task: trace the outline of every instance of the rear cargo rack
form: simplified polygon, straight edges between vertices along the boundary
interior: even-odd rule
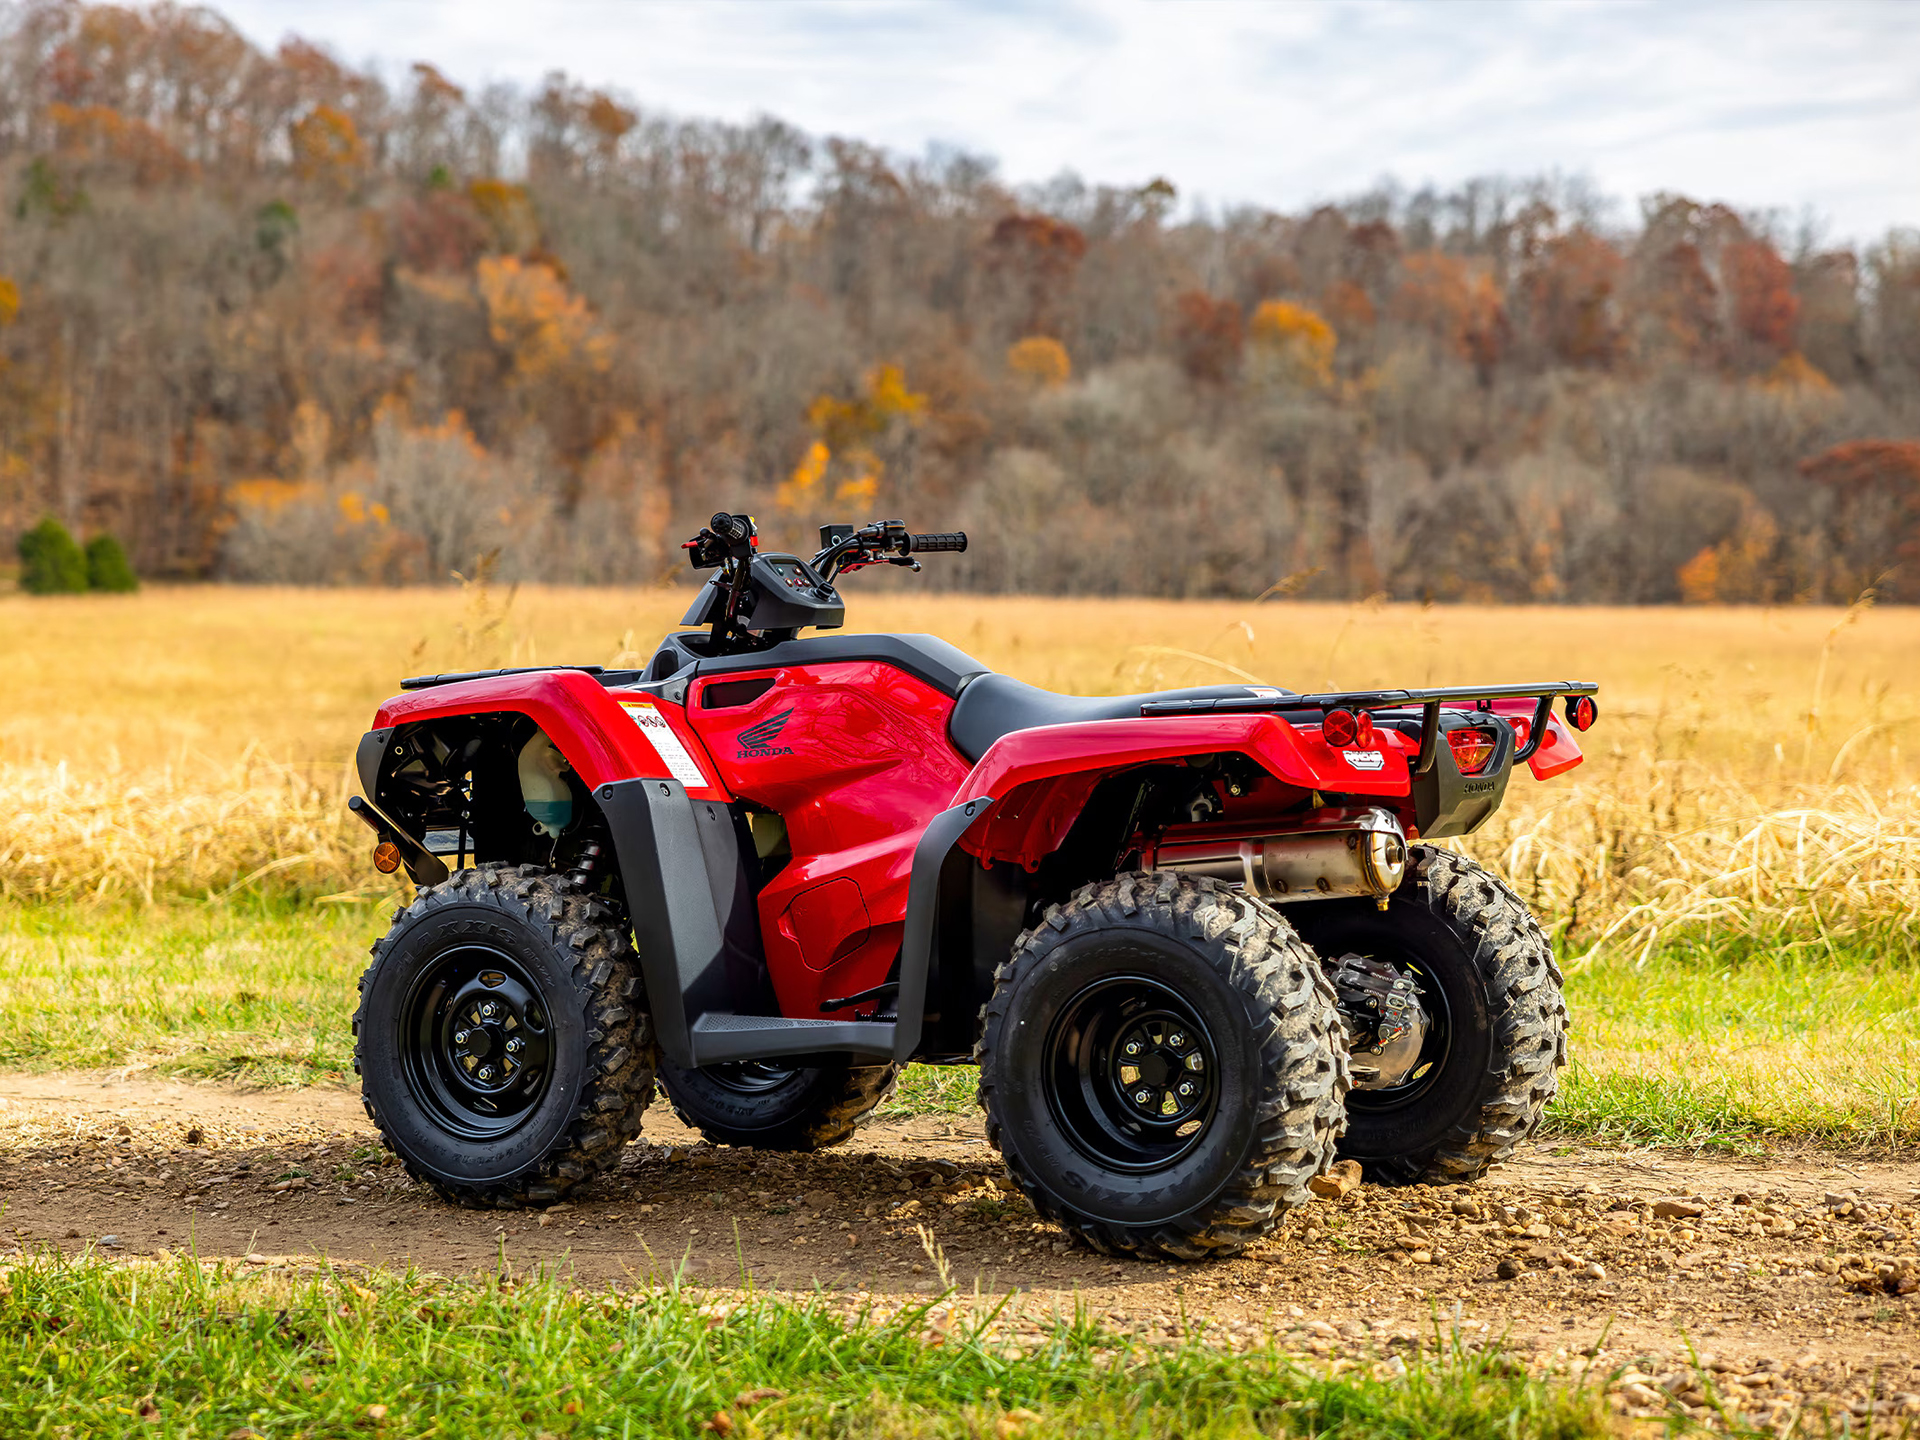
[[[1596,695],[1599,687],[1595,682],[1557,681],[1536,683],[1341,692],[1308,695],[1290,694],[1148,701],[1141,706],[1142,717],[1167,717],[1205,714],[1320,713],[1339,708],[1370,711],[1419,706],[1423,711],[1419,754],[1413,768],[1415,774],[1425,774],[1433,764],[1440,731],[1440,711],[1448,702],[1532,698],[1538,701],[1526,744],[1515,754],[1515,764],[1530,759],[1544,739],[1554,698]]]

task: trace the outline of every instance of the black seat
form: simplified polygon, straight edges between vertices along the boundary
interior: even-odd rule
[[[1151,700],[1218,698],[1246,699],[1255,692],[1246,685],[1220,685],[1111,697],[1084,697],[1048,692],[999,673],[978,674],[962,688],[949,722],[949,737],[962,755],[975,763],[1002,735],[1039,726],[1139,717],[1141,704]]]

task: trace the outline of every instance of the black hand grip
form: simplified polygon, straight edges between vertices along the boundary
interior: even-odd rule
[[[910,536],[910,553],[936,552],[940,551],[963,552],[967,549],[967,535],[962,532],[933,534],[917,534]]]

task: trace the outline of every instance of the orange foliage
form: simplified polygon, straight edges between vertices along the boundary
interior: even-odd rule
[[[1430,251],[1408,256],[1402,264],[1403,281],[1393,301],[1395,316],[1432,334],[1453,353],[1475,364],[1485,374],[1495,365],[1506,347],[1510,331],[1500,294],[1490,274],[1454,256]]]
[[[1372,329],[1377,319],[1375,306],[1365,290],[1351,281],[1342,279],[1330,284],[1321,298],[1319,310],[1337,333],[1350,336]]]
[[[466,193],[474,208],[490,228],[498,249],[515,253],[527,251],[537,243],[539,228],[531,199],[525,186],[491,178],[472,181]]]
[[[1217,384],[1225,381],[1237,365],[1244,342],[1244,329],[1240,309],[1229,299],[1217,299],[1200,290],[1189,290],[1175,297],[1174,333],[1184,371],[1194,380]]]
[[[1676,579],[1684,602],[1690,604],[1712,604],[1718,597],[1720,573],[1719,555],[1714,547],[1704,547],[1678,569]]]
[[[901,367],[889,364],[877,367],[865,378],[865,394],[845,401],[830,395],[819,395],[807,408],[807,420],[831,449],[841,450],[882,433],[896,420],[917,421],[925,411],[927,395],[909,390]]]
[[[8,277],[0,277],[0,326],[10,325],[18,316],[21,303],[18,285]]]
[[[364,161],[364,146],[350,117],[329,105],[319,104],[289,128],[295,173],[303,179],[343,184],[353,177]]]
[[[105,105],[78,107],[56,102],[48,106],[47,115],[55,130],[56,146],[64,154],[95,163],[126,166],[136,183],[143,185],[187,178],[198,171],[156,128]]]
[[[1793,289],[1791,270],[1770,244],[1762,240],[1744,240],[1728,244],[1722,256],[1722,273],[1732,304],[1735,324],[1741,334],[1767,351],[1783,352],[1792,348],[1801,303]]]
[[[1763,383],[1766,389],[1790,393],[1801,392],[1831,393],[1835,388],[1830,379],[1797,350],[1783,355],[1765,375]]]
[[[1322,386],[1332,383],[1332,362],[1338,339],[1332,327],[1317,312],[1292,302],[1274,299],[1263,302],[1255,311],[1250,327],[1253,341],[1290,380]]]
[[[1613,298],[1623,267],[1622,258],[1611,244],[1588,231],[1576,230],[1547,241],[1540,262],[1527,272],[1526,287],[1535,340],[1559,360],[1575,366],[1605,366],[1618,354],[1620,334],[1613,312]]]
[[[548,266],[525,263],[513,256],[485,257],[476,265],[476,280],[487,310],[491,337],[512,355],[516,372],[525,378],[537,378],[567,365],[580,364],[594,371],[605,371],[611,363],[614,342],[600,327],[584,299],[571,293]]]
[[[1911,492],[1916,501],[1920,501],[1920,441],[1902,440],[1857,440],[1843,443],[1801,462],[1799,468],[1803,474],[1820,483],[1846,488],[1883,487]]]
[[[1029,336],[1011,345],[1006,354],[1006,363],[1010,371],[1045,388],[1053,388],[1065,384],[1071,377],[1072,370],[1070,358],[1064,346],[1057,340],[1044,336]]]

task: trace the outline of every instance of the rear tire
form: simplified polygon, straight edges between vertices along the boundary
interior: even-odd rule
[[[1205,878],[1139,871],[1084,888],[1022,937],[996,977],[977,1051],[989,1139],[1001,1150],[1010,1176],[1041,1213],[1099,1252],[1190,1260],[1228,1256],[1260,1240],[1308,1196],[1307,1183],[1333,1161],[1348,1080],[1345,1036],[1334,993],[1313,956],[1278,913]]]
[[[626,925],[606,902],[578,891],[566,877],[530,866],[483,865],[421,891],[374,947],[354,1021],[355,1059],[368,1115],[412,1176],[464,1207],[517,1207],[555,1202],[577,1184],[612,1167],[639,1126],[654,1081],[654,1043]]]
[[[1368,1181],[1393,1184],[1475,1181],[1494,1163],[1507,1159],[1536,1126],[1557,1088],[1557,1069],[1565,1064],[1568,1014],[1551,945],[1523,901],[1493,875],[1457,853],[1425,845],[1411,846],[1409,874],[1382,912],[1370,901],[1320,901],[1288,907],[1290,917],[1330,970],[1350,951],[1382,961],[1414,976],[1434,1025],[1409,1081],[1390,1090],[1350,1092],[1341,1156],[1359,1161]]]
[[[713,1143],[783,1152],[811,1152],[843,1143],[865,1124],[896,1083],[902,1067],[890,1064],[856,1064],[846,1058],[815,1066],[788,1066],[775,1062],[749,1062],[683,1070],[662,1058],[659,1067],[660,1082],[679,1119]]]

